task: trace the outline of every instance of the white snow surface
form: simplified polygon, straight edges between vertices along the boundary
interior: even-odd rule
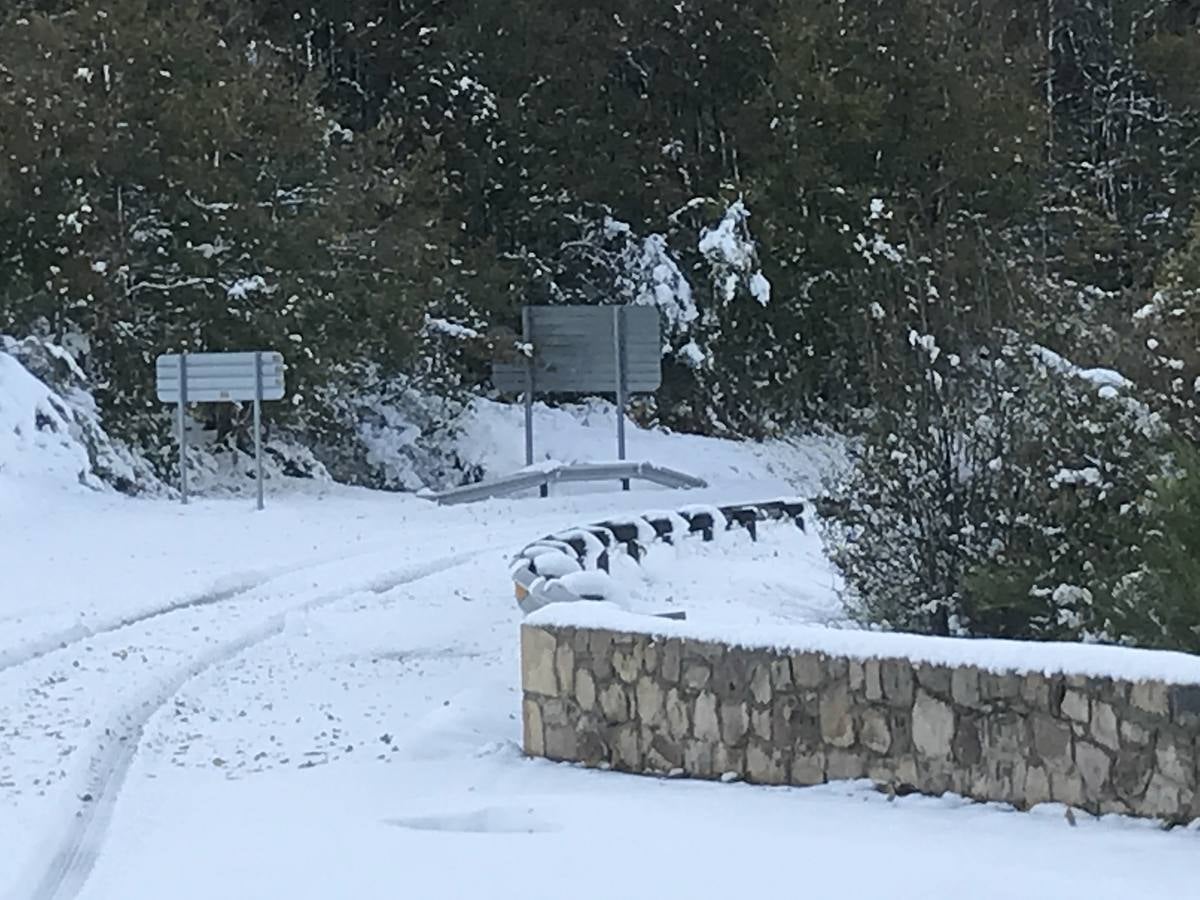
[[[513,553],[540,536],[606,518],[695,504],[754,501],[811,491],[838,455],[830,442],[752,445],[637,432],[630,443],[711,479],[707,491],[610,491],[442,508],[412,495],[383,494],[311,482],[272,483],[263,513],[241,498],[203,499],[188,505],[88,491],[47,451],[10,454],[0,480],[0,896],[14,900],[297,900],[422,898],[611,900],[614,895],[678,898],[775,895],[802,882],[813,896],[915,898],[1118,898],[1189,895],[1194,878],[1195,828],[1165,833],[1150,823],[1083,817],[1073,830],[1054,806],[1026,815],[952,798],[887,798],[860,782],[797,790],[639,778],[525,759],[520,752],[519,614],[507,568]],[[654,548],[642,573],[618,566],[613,576],[637,603],[686,608],[695,628],[840,622],[833,577],[811,533],[775,526],[755,545],[731,531],[716,542]],[[474,451],[499,470],[520,468],[520,411],[484,406],[476,412]],[[558,458],[605,456],[611,419],[561,421],[539,409],[542,435]]]
[[[0,349],[0,492],[8,475],[17,472],[34,472],[44,477],[45,483],[75,485],[83,482],[95,484],[86,450],[71,434],[70,413],[64,401],[23,367],[13,356]]]

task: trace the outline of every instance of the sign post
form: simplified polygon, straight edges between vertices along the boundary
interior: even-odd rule
[[[188,499],[187,472],[187,449],[186,408],[188,400],[187,393],[187,352],[179,354],[179,383],[178,402],[179,454],[181,499],[182,505],[187,505]]]
[[[255,372],[255,394],[253,412],[257,498],[257,509],[261,511],[264,507],[264,497],[262,453],[261,405],[263,398],[262,353],[256,351],[254,364]]]
[[[616,399],[618,460],[622,461],[626,460],[625,419],[626,402],[624,382],[624,347],[622,330],[624,307],[614,305],[613,313],[614,384]],[[626,491],[630,489],[630,479],[622,479],[622,490]]]
[[[614,391],[617,408],[617,448],[619,460],[626,459],[625,410],[630,393],[653,393],[661,386],[661,339],[658,309],[648,306],[571,306],[524,307],[522,311],[522,341],[533,346],[533,353],[518,361],[494,362],[492,375],[495,388],[508,393],[523,393],[525,402],[525,454],[527,467],[533,464],[533,425],[532,404],[535,393],[589,393]],[[622,479],[622,488],[628,490],[629,480]]]
[[[189,402],[253,402],[257,509],[264,509],[264,493],[261,408],[262,401],[283,399],[284,392],[284,365],[282,355],[276,352],[253,351],[249,352],[163,354],[156,359],[157,395],[161,402],[175,402],[178,406],[181,500],[184,505],[188,503],[186,409]]]

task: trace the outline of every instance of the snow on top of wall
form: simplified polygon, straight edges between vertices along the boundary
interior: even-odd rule
[[[1101,645],[986,639],[965,639],[799,625],[777,626],[715,627],[633,614],[608,603],[580,602],[547,606],[526,617],[525,624],[547,627],[601,628],[619,632],[717,642],[735,646],[775,650],[782,653],[815,652],[858,659],[903,659],[937,665],[974,667],[995,673],[1016,672],[1108,677],[1132,681],[1153,680],[1176,684],[1200,684],[1200,656],[1170,651],[1149,650]]]

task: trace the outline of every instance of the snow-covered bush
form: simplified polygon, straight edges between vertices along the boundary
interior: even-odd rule
[[[958,354],[944,350],[932,336],[912,332],[909,339],[915,362],[890,404],[880,409],[855,471],[839,500],[833,556],[844,572],[859,617],[885,627],[948,634],[1122,641],[1143,633],[1137,586],[1145,571],[1142,547],[1154,478],[1162,469],[1166,428],[1126,391],[1122,378],[1105,370],[1078,370],[1057,355],[1010,335]]]

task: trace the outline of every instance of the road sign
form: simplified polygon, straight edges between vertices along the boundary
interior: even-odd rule
[[[652,393],[661,386],[661,338],[658,310],[648,306],[554,306],[528,308],[528,325],[522,338],[533,345],[533,374],[536,393],[586,393],[614,391],[616,382],[615,331],[619,320],[624,366],[624,383],[627,393]],[[492,376],[494,386],[502,392],[521,393],[526,390],[528,374],[526,361],[516,360],[494,362]]]
[[[264,400],[278,400],[284,397],[284,363],[281,353],[262,351],[245,352],[164,354],[156,358],[156,385],[159,401],[176,403],[179,438],[181,501],[186,506],[188,499],[186,453],[187,447],[186,408],[189,403],[253,401],[257,502],[257,509],[264,507],[263,490],[261,404]]]
[[[187,402],[214,402],[251,401],[256,399],[257,381],[255,359],[260,359],[259,370],[262,377],[262,400],[278,400],[284,397],[284,366],[282,354],[275,352],[186,353],[186,366],[181,369],[179,354],[162,354],[156,359],[157,394],[160,401],[176,403],[180,401],[181,371],[186,371],[187,380],[186,391]]]
[[[522,314],[524,342],[532,347],[531,357],[493,362],[493,385],[503,392],[524,393],[526,464],[533,464],[533,398],[536,393],[588,393],[613,391],[617,405],[618,459],[625,460],[625,410],[628,393],[651,393],[661,386],[661,340],[659,314],[655,307],[635,305],[621,306],[561,306],[525,307]],[[622,479],[623,489],[628,490],[630,481]],[[548,489],[543,486],[540,493],[545,497]]]

